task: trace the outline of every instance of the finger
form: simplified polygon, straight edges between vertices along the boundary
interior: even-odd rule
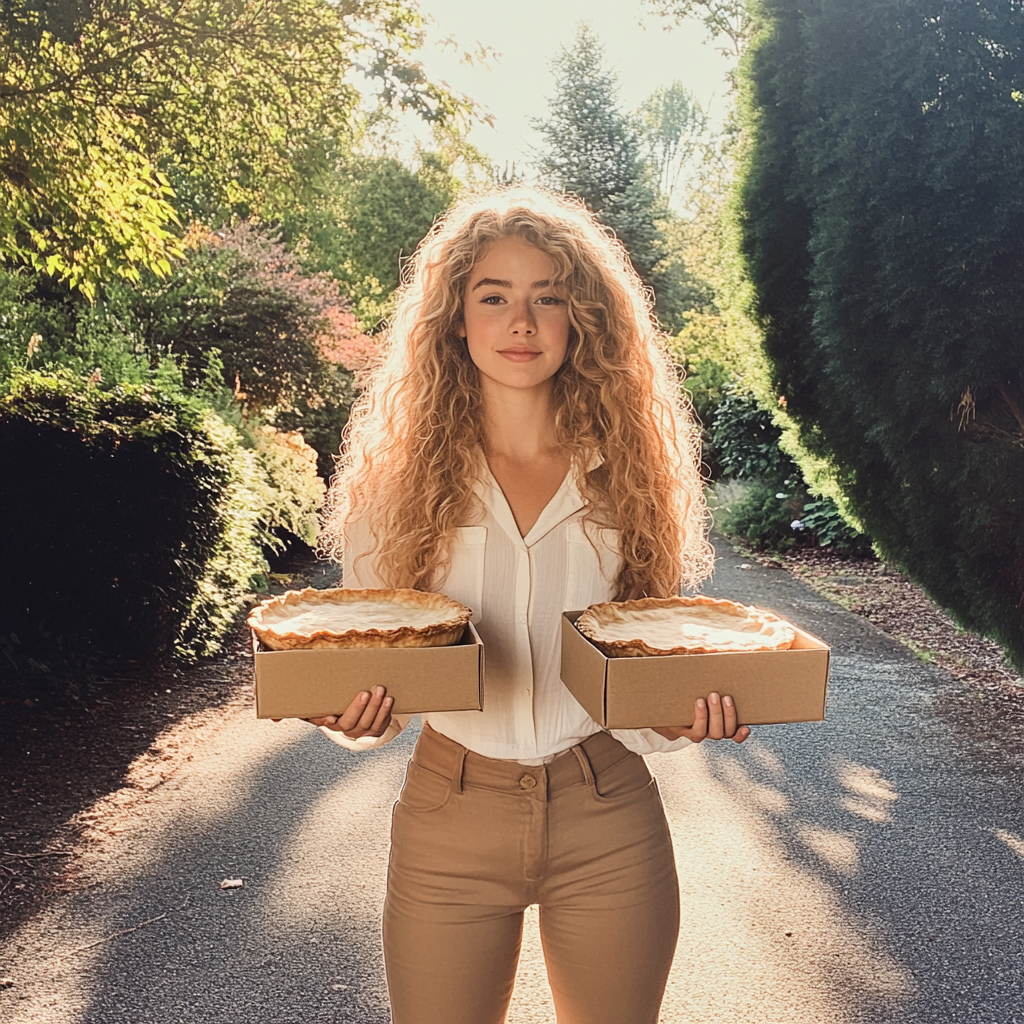
[[[707,737],[711,739],[720,739],[724,737],[724,719],[721,698],[717,692],[712,692],[708,697],[708,720]]]
[[[707,736],[708,724],[708,711],[706,702],[703,698],[699,698],[695,703],[694,710],[694,718],[690,733],[691,740],[695,743],[699,743]]]
[[[370,698],[367,702],[360,717],[357,728],[365,734],[372,731],[373,725],[381,708],[386,692],[384,686],[374,686],[370,692]]]
[[[347,708],[338,718],[338,728],[347,733],[357,730],[359,722],[367,705],[371,698],[370,691],[360,691],[353,699]]]
[[[734,736],[732,737],[735,742],[740,743],[744,742],[751,734],[750,728],[746,726],[740,726]]]
[[[318,727],[331,727],[337,722],[337,716],[332,715],[313,718],[308,718],[304,720]]]
[[[737,731],[738,723],[738,718],[737,713],[733,699],[730,695],[725,695],[722,699],[723,714],[724,722],[724,737],[733,737]]]
[[[393,697],[385,697],[381,703],[381,707],[373,723],[370,733],[375,736],[381,736],[387,728],[390,723],[391,714],[390,714],[393,701]]]

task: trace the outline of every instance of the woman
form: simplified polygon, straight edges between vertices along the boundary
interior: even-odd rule
[[[645,294],[622,249],[581,206],[534,190],[511,189],[459,203],[420,245],[402,291],[384,355],[353,413],[323,539],[329,554],[344,559],[346,587],[412,587],[443,592],[471,607],[486,648],[485,711],[427,715],[394,815],[384,923],[385,961],[395,1024],[500,1024],[510,1001],[525,906],[537,903],[548,972],[560,1024],[655,1024],[678,930],[678,891],[671,844],[658,791],[640,755],[713,738],[746,739],[729,697],[697,701],[693,726],[631,730],[601,730],[558,679],[560,612],[600,601],[669,595],[706,577],[710,566],[694,422],[683,405]],[[391,741],[406,724],[380,687],[359,696],[341,715],[312,720],[351,750]]]

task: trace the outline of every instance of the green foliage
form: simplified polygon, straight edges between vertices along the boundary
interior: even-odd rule
[[[306,441],[300,432],[283,433],[265,424],[255,434],[255,450],[260,470],[255,489],[259,497],[260,521],[264,546],[275,550],[284,547],[279,535],[283,532],[295,536],[311,547],[315,547],[319,525],[317,513],[325,497],[326,485],[317,473],[317,453]]]
[[[552,64],[555,75],[555,94],[549,101],[549,116],[533,122],[547,146],[537,165],[543,180],[551,186],[578,195],[625,245],[640,276],[649,283],[659,258],[657,222],[668,210],[647,170],[634,124],[618,107],[615,77],[603,68],[604,51],[593,31],[583,24],[572,47],[563,48]]]
[[[412,107],[430,122],[458,119],[472,109],[470,103],[431,83],[411,54],[422,41],[422,20],[416,8],[399,0],[353,0],[341,5],[322,0],[292,0],[255,4],[247,0],[181,0],[170,6],[160,0],[95,0],[70,19],[58,16],[63,6],[32,0],[12,0],[0,23],[0,257],[68,281],[93,298],[99,281],[120,275],[134,281],[142,269],[166,275],[171,258],[179,253],[178,210],[188,219],[251,212],[301,189],[317,166],[330,166],[362,100],[351,75],[359,70],[376,85],[382,105]]]
[[[677,80],[668,86],[660,87],[645,100],[639,111],[638,134],[648,162],[655,172],[660,193],[671,201],[678,188],[684,170],[694,156],[708,125],[707,117],[696,98]]]
[[[60,369],[54,372],[18,371],[7,381],[0,405],[0,458],[5,478],[18,484],[4,489],[0,504],[6,580],[0,611],[3,633],[16,632],[23,641],[49,634],[131,657],[179,653],[190,658],[213,651],[254,581],[265,569],[260,544],[257,454],[242,446],[238,433],[197,400],[166,386],[127,383],[106,391]]]
[[[443,152],[422,153],[418,169],[412,170],[393,156],[382,155],[357,155],[341,162],[337,168],[321,173],[302,204],[292,204],[281,213],[282,241],[300,254],[302,265],[309,271],[330,273],[352,300],[354,313],[365,328],[373,330],[390,311],[391,296],[399,284],[401,263],[411,255],[436,218],[449,206],[459,188],[449,160]]]
[[[296,259],[281,244],[242,221],[236,228],[200,238],[164,280],[149,274],[137,287],[115,286],[109,290],[110,300],[100,317],[120,316],[153,359],[171,353],[182,359],[195,386],[210,351],[217,350],[223,363],[225,384],[238,394],[248,414],[261,413],[304,396],[315,399],[323,385],[325,369],[319,338],[333,329],[332,313],[341,313],[345,304],[336,284],[326,277],[302,274]]]
[[[1024,352],[1019,325],[1024,321],[1024,198],[1018,185],[1024,173],[1024,110],[1018,101],[1024,26],[1015,0],[970,4],[952,0],[866,0],[862,2],[761,0],[757,34],[744,69],[750,149],[743,181],[744,246],[776,381],[806,449],[832,466],[854,511],[886,559],[902,567],[964,625],[999,639],[1019,666],[1024,666]]]
[[[762,409],[753,395],[731,386],[718,404],[711,422],[711,438],[715,456],[727,476],[749,480],[757,479],[765,481],[774,491],[792,481],[802,481],[799,468],[790,457],[780,450],[778,443],[780,433],[769,414]]]
[[[770,482],[754,479],[738,487],[715,489],[721,492],[712,502],[712,510],[717,528],[726,535],[746,541],[756,548],[777,550],[791,547],[795,542],[793,523],[802,508],[802,496],[791,497],[777,490]]]
[[[820,547],[834,546],[844,550],[855,550],[866,554],[870,547],[868,539],[855,528],[849,524],[836,503],[829,498],[825,497],[809,501],[804,505],[801,520],[803,527],[816,535]]]
[[[751,37],[753,27],[748,0],[643,0],[644,4],[660,15],[677,23],[682,23],[684,19],[694,18],[702,22],[710,38],[716,40],[724,37],[729,43],[719,47],[720,53],[737,58],[743,53]]]

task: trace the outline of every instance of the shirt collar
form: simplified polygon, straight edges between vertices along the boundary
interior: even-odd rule
[[[585,507],[587,503],[579,489],[575,467],[571,467],[562,483],[525,537],[521,535],[507,500],[485,460],[483,460],[482,475],[475,484],[475,492],[502,529],[517,546],[531,547],[561,523]],[[588,472],[604,460],[597,453],[588,464]]]

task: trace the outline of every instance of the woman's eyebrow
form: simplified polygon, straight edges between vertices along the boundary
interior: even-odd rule
[[[479,281],[472,287],[471,292],[481,287],[490,286],[497,287],[512,288],[514,284],[510,281],[488,278],[484,278]],[[545,288],[551,286],[551,279],[544,279],[542,280],[534,281],[530,287],[533,289]]]

